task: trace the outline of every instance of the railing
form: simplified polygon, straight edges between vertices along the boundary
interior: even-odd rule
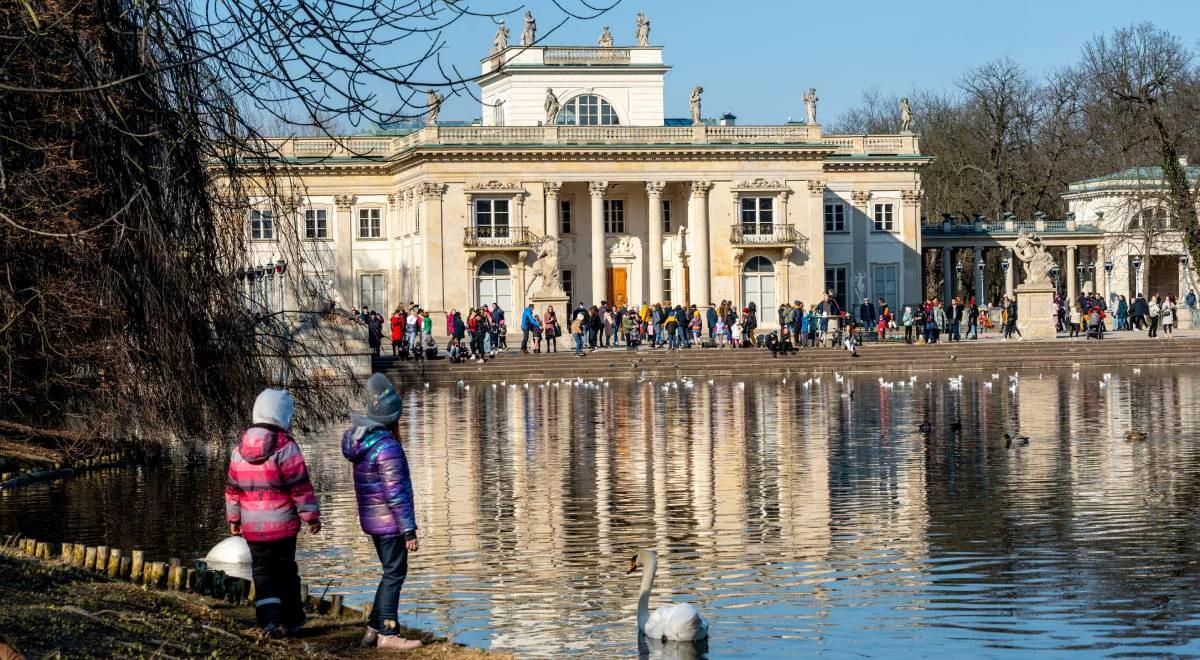
[[[538,237],[528,229],[523,227],[502,226],[486,226],[466,227],[463,245],[467,247],[496,248],[530,248],[538,241]]]
[[[796,247],[802,252],[807,252],[807,246],[808,238],[791,225],[773,224],[769,225],[757,224],[739,224],[732,225],[730,243],[735,246],[757,246]]]
[[[540,127],[497,126],[493,127],[473,126],[459,126],[455,127],[442,127],[437,130],[437,139],[431,143],[452,145],[463,144],[539,144],[544,142],[544,130]]]
[[[576,47],[546,47],[543,51],[543,63],[547,65],[558,65],[629,64],[631,60],[630,48]]]
[[[915,135],[904,134],[891,136],[822,136],[819,127],[798,124],[774,126],[440,126],[425,127],[403,136],[367,136],[339,138],[274,138],[267,140],[266,148],[277,152],[278,157],[312,159],[362,157],[384,159],[416,147],[447,145],[545,145],[568,144],[654,145],[659,144],[768,144],[823,145],[838,154],[919,154],[919,145]]]
[[[619,126],[559,126],[551,133],[556,132],[559,142],[597,144],[657,144],[692,143],[695,135],[690,127],[641,127]]]
[[[929,220],[924,221],[921,227],[923,234],[943,235],[964,234],[1014,234],[1024,231],[1039,233],[1096,233],[1101,230],[1094,222],[1076,221],[1064,219],[1022,220],[981,220],[974,222],[950,221],[952,222]]]

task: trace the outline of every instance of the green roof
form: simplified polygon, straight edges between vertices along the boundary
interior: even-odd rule
[[[1134,181],[1146,180],[1159,182],[1163,181],[1163,169],[1157,165],[1152,167],[1134,167],[1105,175],[1071,183],[1070,188],[1074,188],[1088,184],[1121,181]],[[1195,179],[1200,178],[1200,166],[1186,166],[1185,172],[1188,179]]]

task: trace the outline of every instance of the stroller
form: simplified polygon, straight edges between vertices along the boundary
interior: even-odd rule
[[[1087,325],[1087,339],[1103,339],[1103,315],[1098,308],[1093,308],[1088,318]]]

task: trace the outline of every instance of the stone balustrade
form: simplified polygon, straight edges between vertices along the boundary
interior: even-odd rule
[[[914,134],[851,136],[823,136],[819,126],[791,124],[771,126],[441,126],[426,127],[401,136],[360,136],[335,139],[326,137],[270,138],[264,147],[284,159],[389,158],[408,150],[424,146],[509,145],[552,145],[575,144],[602,145],[696,145],[773,144],[832,148],[837,154],[858,155],[919,155],[918,137]]]
[[[595,47],[544,47],[542,51],[542,59],[544,64],[551,65],[588,65],[629,64],[631,60],[631,48]]]

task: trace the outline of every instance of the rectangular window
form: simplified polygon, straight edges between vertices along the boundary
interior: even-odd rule
[[[672,269],[668,268],[663,269],[663,293],[664,301],[652,301],[655,302],[667,302],[672,300]]]
[[[663,234],[670,234],[672,230],[671,207],[670,200],[661,200]]]
[[[359,307],[365,306],[370,310],[385,313],[386,307],[384,274],[362,274],[360,278],[360,296]]]
[[[743,235],[773,235],[773,198],[767,197],[742,197],[741,202],[741,223]]]
[[[894,231],[893,208],[893,204],[889,203],[878,203],[874,205],[874,230],[881,232],[889,232]]]
[[[616,234],[625,233],[625,224],[623,200],[609,200],[605,199],[603,203],[604,229],[605,233]]]
[[[381,215],[381,209],[377,208],[366,208],[364,209],[359,209],[359,238],[368,239],[376,239],[382,237]]]
[[[334,283],[333,274],[327,271],[323,271],[313,272],[311,271],[306,274],[304,294],[315,302],[320,302],[328,300],[332,300],[332,294],[334,290]]]
[[[510,225],[509,216],[509,199],[476,199],[475,204],[475,226],[478,238],[508,238]]]
[[[833,291],[836,302],[841,310],[845,312],[846,306],[846,288],[847,268],[844,266],[830,266],[825,268],[825,292]]]
[[[845,217],[845,205],[840,203],[826,203],[824,206],[824,230],[827,232],[846,232]]]
[[[305,209],[305,238],[311,240],[328,239],[327,210],[323,209]]]
[[[873,279],[875,300],[873,302],[877,303],[878,298],[882,297],[894,309],[899,304],[898,285],[898,267],[894,265],[875,265],[873,269]]]
[[[256,210],[251,210],[250,217],[250,234],[251,240],[274,240],[273,212],[270,210]]]
[[[571,234],[573,221],[572,210],[572,205],[570,200],[560,200],[560,213],[559,217],[560,227],[560,234]]]
[[[260,304],[269,312],[274,312],[276,307],[276,284],[275,280],[276,276],[272,273],[261,279],[261,287],[259,292],[261,297]]]
[[[572,309],[571,305],[574,300],[573,281],[573,271],[569,269],[563,269],[560,273],[561,282],[563,289],[567,296],[567,300],[568,312]]]

